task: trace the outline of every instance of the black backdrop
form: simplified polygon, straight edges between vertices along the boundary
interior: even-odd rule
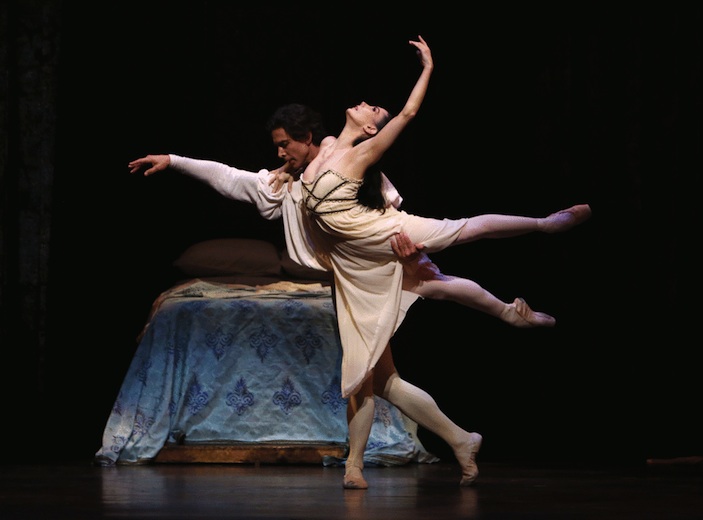
[[[38,303],[48,334],[37,355],[15,367],[14,401],[18,419],[4,433],[22,457],[92,458],[153,299],[177,279],[170,262],[188,245],[211,237],[259,237],[282,242],[282,223],[263,221],[251,207],[225,200],[203,185],[169,171],[149,178],[128,174],[127,161],[151,153],[169,153],[211,159],[253,170],[280,164],[263,125],[276,106],[293,101],[310,104],[322,112],[332,133],[340,129],[345,108],[362,100],[399,110],[420,70],[408,41],[422,33],[433,50],[436,69],[422,111],[385,158],[383,167],[405,198],[404,210],[428,216],[457,217],[489,212],[543,215],[575,203],[590,202],[594,212],[590,222],[563,235],[535,235],[471,244],[432,255],[444,272],[470,277],[505,300],[523,295],[534,308],[557,316],[555,329],[516,330],[482,314],[446,302],[418,301],[393,341],[396,363],[404,377],[429,391],[455,422],[484,434],[483,460],[643,462],[647,457],[700,455],[698,333],[701,206],[694,198],[701,169],[701,10],[697,7],[606,9],[587,4],[562,10],[530,7],[468,7],[468,15],[429,5],[415,11],[386,7],[354,8],[343,14],[297,5],[248,7],[213,1],[186,4],[122,2],[94,9],[59,3],[57,70],[50,240],[47,301]],[[428,448],[442,456],[451,456],[434,435],[420,432]],[[37,389],[27,394],[28,373]]]

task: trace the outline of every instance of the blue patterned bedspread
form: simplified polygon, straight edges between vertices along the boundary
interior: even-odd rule
[[[347,444],[346,403],[340,392],[341,351],[330,288],[318,284],[298,285],[286,282],[258,287],[212,283],[195,280],[164,293],[158,298],[108,419],[95,460],[101,465],[151,462],[167,442],[202,443],[222,443],[305,442]],[[437,460],[424,450],[416,435],[416,426],[385,400],[377,397],[375,419],[365,458],[367,463],[385,465],[403,464],[410,461],[431,462]]]

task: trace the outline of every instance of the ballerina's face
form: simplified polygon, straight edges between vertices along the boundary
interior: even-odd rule
[[[356,124],[362,127],[369,124],[377,128],[382,128],[389,118],[390,116],[389,112],[380,106],[370,105],[363,101],[358,105],[352,107],[347,110],[347,117],[352,119]]]

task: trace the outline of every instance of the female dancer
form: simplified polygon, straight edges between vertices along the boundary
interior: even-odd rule
[[[484,238],[503,238],[538,231],[550,233],[565,231],[589,218],[591,211],[589,205],[577,205],[542,218],[491,214],[461,219],[434,219],[416,216],[386,205],[380,190],[380,173],[370,169],[382,156],[417,113],[425,95],[433,69],[433,62],[429,46],[421,36],[418,40],[408,42],[417,50],[423,69],[400,114],[393,117],[384,108],[363,103],[346,110],[346,123],[338,137],[324,138],[318,155],[309,164],[302,175],[303,199],[308,218],[306,223],[316,250],[334,269],[338,323],[343,350],[342,369],[342,396],[350,398],[349,429],[350,444],[343,487],[365,489],[368,485],[363,476],[363,455],[373,418],[373,393],[380,395],[392,393],[394,384],[392,355],[386,347],[399,321],[400,298],[403,287],[403,266],[393,252],[390,242],[399,232],[406,232],[412,243],[422,245],[428,253]],[[472,485],[478,474],[475,458],[482,440],[479,434],[465,431],[443,417],[438,417],[438,423],[420,424],[441,436],[452,448],[462,469],[462,485]],[[414,419],[413,411],[396,404],[409,418]]]

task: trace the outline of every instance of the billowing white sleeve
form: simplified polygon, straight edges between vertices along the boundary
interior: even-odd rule
[[[381,173],[382,179],[382,192],[387,204],[394,206],[397,210],[401,204],[403,199],[395,187],[387,177],[384,173]]]
[[[282,217],[281,206],[285,193],[285,187],[274,194],[268,184],[271,173],[265,169],[255,172],[238,169],[219,162],[189,158],[169,153],[170,161],[170,167],[179,172],[194,178],[209,185],[222,195],[233,200],[254,204],[263,218],[273,220]]]

